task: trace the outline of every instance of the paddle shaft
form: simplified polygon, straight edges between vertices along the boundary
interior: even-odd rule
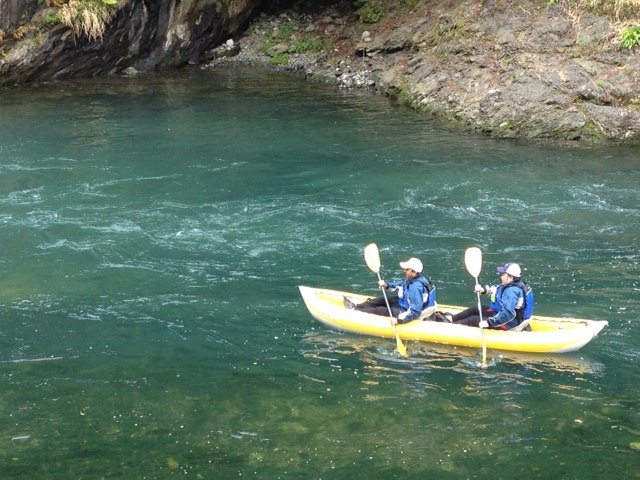
[[[394,317],[387,297],[386,292],[384,287],[380,287],[382,291],[385,302],[388,310],[389,316],[393,318]],[[378,280],[381,281],[382,279],[380,275],[379,271],[377,271]],[[395,326],[394,324],[394,328],[395,330]]]
[[[376,273],[378,278],[379,284],[382,280],[379,272],[380,268],[380,263],[379,252],[376,243],[371,243],[365,247],[364,253],[366,262],[369,269]],[[407,350],[399,335],[396,327],[393,322],[394,318],[384,287],[380,287],[382,291],[386,306],[391,320],[390,321],[392,327],[396,338],[397,349],[401,356],[407,357]]]
[[[474,278],[476,287],[479,286],[478,280],[482,267],[482,251],[477,247],[471,247],[466,249],[464,259],[466,268],[470,275]],[[482,355],[482,366],[486,368],[486,348],[485,329],[481,327]],[[477,297],[477,303],[480,322],[483,322],[482,313],[482,308],[480,298],[480,293],[476,291]]]
[[[482,345],[482,364],[486,366],[486,350],[485,329],[481,327]],[[476,292],[479,317],[481,322],[483,321],[482,308],[480,297],[480,293]],[[479,286],[478,277],[474,277],[475,281],[475,285]]]
[[[398,349],[400,353],[404,356],[406,356],[406,348],[402,342],[400,338],[397,330],[396,325],[390,322],[393,328],[396,338]],[[388,311],[390,318],[394,318],[386,293],[385,289],[384,287],[380,287],[382,291],[383,295]],[[378,270],[377,274],[379,281],[382,280]]]

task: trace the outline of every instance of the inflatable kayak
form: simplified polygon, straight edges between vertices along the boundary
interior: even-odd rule
[[[576,351],[591,341],[609,322],[602,320],[591,320],[572,318],[547,317],[534,315],[529,321],[530,330],[504,330],[485,329],[485,339],[487,348],[509,351],[560,353]],[[395,338],[395,334],[388,317],[380,316],[346,308],[343,303],[345,297],[357,304],[370,297],[352,293],[302,286],[298,286],[304,302],[312,316],[329,327],[345,331],[368,335]],[[482,333],[480,328],[435,321],[424,319],[420,319],[404,324],[397,325],[398,335],[405,340],[413,340],[471,347],[482,347]],[[455,314],[465,308],[449,305],[437,305],[437,310]]]

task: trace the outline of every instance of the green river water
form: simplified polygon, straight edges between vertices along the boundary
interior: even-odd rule
[[[288,76],[254,71],[185,71],[130,79],[105,79],[2,89],[0,98],[0,479],[233,479],[640,479],[640,328],[639,324],[640,160],[637,147],[564,148],[494,140],[454,130],[373,94],[341,91]],[[314,321],[301,302],[298,284],[376,294],[376,278],[363,262],[363,246],[378,243],[385,278],[401,276],[397,261],[418,255],[438,287],[439,303],[474,304],[473,283],[462,263],[464,248],[477,244],[485,253],[481,283],[496,282],[495,265],[517,260],[535,289],[537,313],[609,320],[609,327],[579,352],[562,355],[516,355],[489,350],[486,370],[477,350],[408,342],[409,358],[398,358],[393,340],[335,332]]]

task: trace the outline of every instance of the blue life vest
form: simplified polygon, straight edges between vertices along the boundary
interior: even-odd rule
[[[522,280],[518,280],[517,282],[506,285],[501,285],[497,286],[496,291],[490,296],[489,307],[497,313],[501,310],[500,300],[505,288],[516,288],[519,290],[518,295],[518,304],[515,309],[519,322],[531,318],[534,308],[534,297],[533,290],[530,285]]]
[[[516,285],[521,288],[523,293],[524,303],[520,310],[522,313],[522,320],[528,319],[532,317],[534,308],[534,296],[532,287],[524,281],[520,280]]]
[[[422,287],[421,297],[422,304],[419,310],[421,311],[428,307],[435,305],[436,289],[433,283],[421,273],[410,280],[398,280],[388,283],[388,288],[398,288],[399,307],[405,309],[410,309],[408,297],[405,299],[406,293],[412,284],[419,283]]]
[[[416,277],[416,278],[425,288],[427,292],[426,295],[423,295],[423,304],[422,309],[435,305],[436,301],[436,288],[432,281],[422,274]]]

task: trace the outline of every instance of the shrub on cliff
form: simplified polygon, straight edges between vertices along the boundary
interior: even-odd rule
[[[76,35],[84,34],[90,39],[101,38],[104,34],[107,23],[116,11],[119,3],[124,3],[117,0],[69,0],[68,2],[61,5],[58,13],[63,23],[73,30]]]
[[[632,49],[640,44],[640,26],[629,26],[622,29],[619,36],[619,40],[622,45],[630,49]]]

